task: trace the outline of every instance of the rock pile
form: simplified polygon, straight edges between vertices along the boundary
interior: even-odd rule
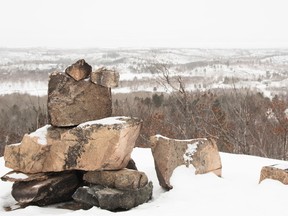
[[[6,146],[4,154],[5,165],[15,171],[5,175],[2,179],[14,182],[12,190],[12,195],[21,205],[34,204],[41,206],[73,199],[87,206],[97,206],[108,210],[129,209],[150,200],[152,196],[152,184],[144,173],[136,170],[127,169],[136,165],[131,160],[131,155],[142,124],[140,119],[128,117],[111,117],[112,110],[111,87],[118,86],[119,76],[117,72],[101,68],[92,73],[92,67],[82,59],[67,68],[64,73],[56,72],[50,75],[48,90],[48,108],[49,124],[30,134],[26,134],[20,143]]]
[[[3,181],[13,181],[12,196],[23,206],[34,204],[42,206],[74,199],[75,205],[85,209],[94,206],[113,211],[129,209],[149,201],[152,196],[153,187],[145,173],[138,171],[134,162],[131,158],[131,153],[135,145],[135,141],[139,135],[142,123],[141,119],[123,116],[111,117],[112,109],[111,87],[118,87],[119,75],[116,71],[101,68],[93,72],[91,66],[82,59],[71,65],[64,72],[55,72],[50,75],[48,87],[48,110],[49,124],[29,134],[24,135],[21,143],[6,146],[4,154],[5,165],[14,170],[2,177]],[[180,165],[193,166],[196,174],[212,172],[221,177],[222,166],[217,146],[213,140],[205,139],[177,140],[157,135],[150,138],[157,176],[161,186],[168,190],[174,188],[170,183],[170,178],[175,168]]]
[[[148,182],[148,179],[145,173],[134,170],[124,169],[117,171],[91,171],[84,174],[83,179],[94,186],[90,187],[81,187],[77,189],[73,196],[74,200],[90,205],[98,206],[98,207],[109,210],[126,209],[130,209],[143,203],[147,202],[152,196],[152,188],[153,190],[152,182]]]

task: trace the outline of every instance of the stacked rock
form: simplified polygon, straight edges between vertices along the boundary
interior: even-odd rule
[[[130,209],[141,204],[147,202],[151,198],[153,189],[152,182],[149,182],[145,173],[134,170],[128,169],[123,169],[118,171],[92,171],[85,173],[83,179],[93,185],[89,187],[81,187],[77,189],[73,196],[73,199],[79,202],[89,205],[94,206],[98,206],[101,208],[109,210],[126,209]]]
[[[70,66],[64,72],[55,72],[50,75],[48,87],[48,110],[49,124],[30,134],[25,135],[20,143],[6,146],[4,154],[5,165],[14,170],[1,178],[13,182],[12,195],[20,204],[25,205],[31,204],[44,205],[66,201],[71,199],[89,206],[97,206],[108,210],[123,209],[129,209],[150,200],[152,196],[152,184],[144,173],[127,168],[134,164],[131,160],[131,153],[135,145],[142,123],[141,119],[122,116],[111,118],[112,108],[111,87],[118,86],[119,74],[114,71],[102,68],[92,73],[92,67],[82,59]]]

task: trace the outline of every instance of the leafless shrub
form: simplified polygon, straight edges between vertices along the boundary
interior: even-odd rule
[[[25,133],[29,133],[46,124],[47,122],[47,112],[46,107],[47,101],[47,97],[39,97],[31,96],[27,94],[13,94],[9,95],[5,95],[0,97],[0,111],[1,109],[0,118],[0,155],[3,155],[5,145],[10,144],[16,143],[20,142],[22,138]]]
[[[217,139],[217,143],[220,151],[248,154],[280,159],[287,159],[287,136],[288,126],[285,111],[288,106],[288,101],[283,98],[275,98],[272,100],[266,98],[260,93],[250,91],[246,89],[228,89],[226,90],[220,89],[215,91],[195,92],[186,92],[184,96],[176,92],[168,94],[154,93],[147,94],[133,93],[118,95],[114,95],[114,115],[128,115],[140,117],[144,120],[140,138],[137,145],[144,147],[149,147],[149,137],[159,133],[168,137],[181,139],[190,138],[210,137]],[[157,97],[161,97],[161,102],[157,101]]]
[[[287,97],[276,97],[272,100],[265,98],[262,94],[245,89],[220,89],[211,91],[199,92],[188,92],[179,84],[179,90],[168,93],[137,92],[126,94],[113,94],[113,115],[122,115],[138,117],[143,119],[143,125],[139,139],[137,141],[137,146],[149,147],[149,137],[156,134],[161,134],[173,138],[183,139],[188,138],[211,137],[217,139],[217,143],[220,151],[248,154],[287,160],[288,124],[287,112],[288,102]],[[3,154],[4,145],[20,142],[25,133],[29,133],[48,123],[46,113],[47,97],[35,97],[27,95],[14,94],[0,97],[0,107],[1,111],[0,116],[0,153]]]

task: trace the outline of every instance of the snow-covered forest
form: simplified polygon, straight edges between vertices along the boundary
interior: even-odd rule
[[[122,49],[85,49],[65,50],[33,48],[29,49],[9,49],[1,48],[0,59],[1,94],[5,94],[13,92],[24,92],[35,95],[45,95],[47,91],[47,87],[48,73],[56,70],[63,71],[70,63],[80,59],[85,59],[94,68],[96,68],[104,66],[117,69],[121,75],[120,86],[113,91],[118,93],[135,92],[137,91],[164,92],[168,91],[159,82],[159,78],[161,78],[163,73],[163,66],[167,69],[171,77],[176,77],[181,76],[186,89],[194,91],[198,90],[202,91],[220,88],[246,88],[262,92],[266,96],[271,97],[277,94],[282,94],[287,84],[288,50],[274,49],[198,49]]]

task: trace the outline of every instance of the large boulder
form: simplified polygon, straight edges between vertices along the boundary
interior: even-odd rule
[[[60,202],[65,202],[63,201],[71,200],[73,195],[79,184],[78,178],[75,172],[65,172],[61,173],[51,173],[47,175],[43,174],[44,176],[42,180],[37,178],[29,181],[17,181],[13,184],[12,191],[12,195],[16,201],[17,201],[21,204],[34,204],[42,206]]]
[[[78,188],[72,197],[78,202],[87,204],[88,205],[100,207],[100,208],[113,211],[118,210],[127,210],[149,201],[152,197],[153,187],[152,182],[150,182],[141,188],[132,190],[121,190],[107,187],[100,185],[93,186],[89,187],[86,186]]]
[[[265,166],[261,169],[261,173],[259,183],[261,182],[265,179],[271,179],[279,181],[286,185],[288,185],[288,165],[286,164],[277,164],[269,166]]]
[[[80,59],[82,60],[78,60],[77,62],[66,68],[65,73],[72,77],[73,79],[77,81],[88,78],[90,75],[92,71],[92,67],[88,64],[86,63],[84,59]]]
[[[168,190],[172,189],[173,187],[170,183],[170,178],[175,168],[181,165],[186,165],[187,167],[191,165],[195,167],[195,174],[202,174],[210,172],[214,172],[216,175],[221,176],[221,172],[222,168],[221,161],[217,146],[214,140],[203,138],[184,140],[171,139],[160,135],[150,137],[151,144],[151,148],[154,159],[155,167],[159,183],[162,187]]]
[[[13,144],[5,147],[4,157],[6,166],[16,171],[20,171],[25,173],[54,172],[74,169],[87,171],[102,170],[118,170],[126,167],[130,159],[132,151],[139,133],[142,122],[140,119],[127,117],[111,117],[85,123],[73,128],[58,128],[47,125],[30,134],[24,135],[22,142],[18,144]]]
[[[123,170],[111,171],[90,171],[84,174],[83,179],[85,181],[92,184],[105,186],[118,189],[137,189],[143,187],[148,183],[148,179],[145,173],[143,172],[138,171],[129,169],[121,169]]]
[[[119,83],[119,73],[113,70],[109,70],[105,68],[101,67],[103,68],[100,68],[94,72],[91,73],[91,81],[96,84],[111,88],[112,87],[117,87]]]
[[[64,73],[58,72],[53,72],[50,76],[48,87],[48,112],[49,124],[57,127],[61,127],[74,126],[84,122],[103,118],[111,116],[112,110],[112,106],[111,91],[109,88],[98,85],[86,80],[76,81],[72,78]]]

